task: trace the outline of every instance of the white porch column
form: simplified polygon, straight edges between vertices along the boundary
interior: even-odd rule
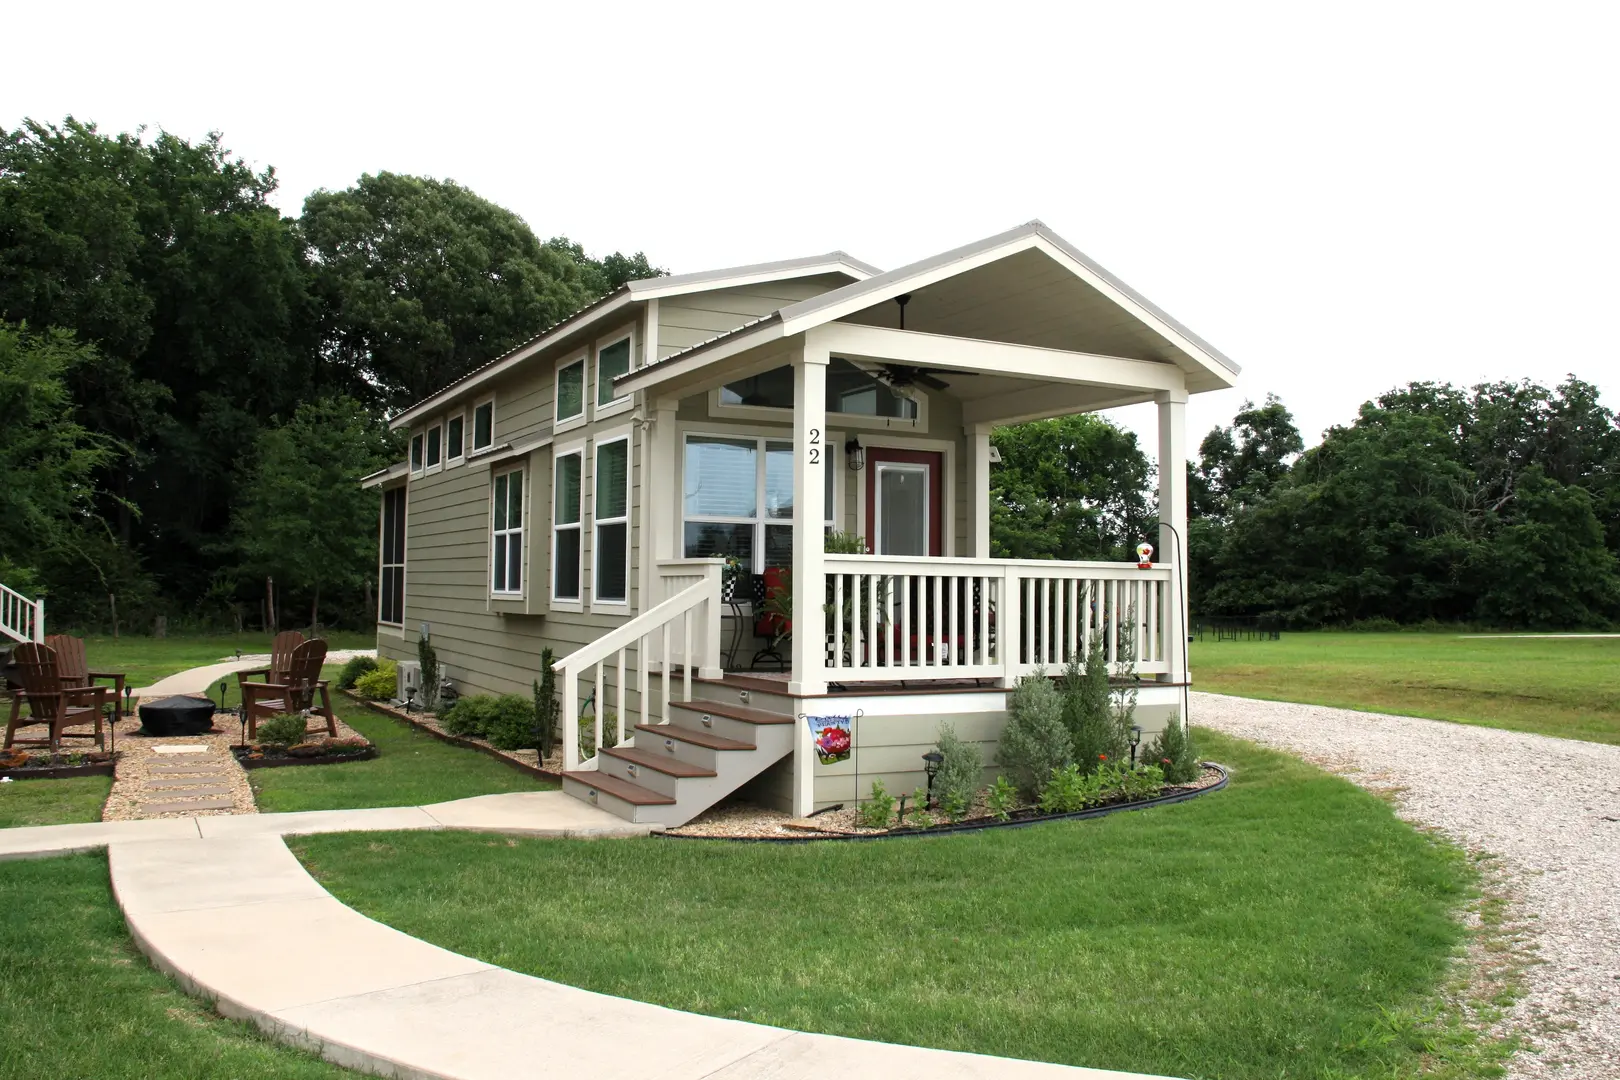
[[[816,348],[813,335],[807,335],[802,355],[794,359],[794,456],[792,680],[789,687],[794,694],[820,694],[826,691],[825,673],[824,609],[825,600],[823,514],[827,444],[825,420],[826,376],[829,354],[825,347]]]
[[[1163,636],[1168,655],[1169,681],[1183,682],[1188,674],[1183,662],[1188,620],[1186,591],[1188,567],[1187,551],[1186,412],[1187,393],[1184,389],[1157,392],[1159,501],[1161,523],[1156,560],[1174,564],[1168,616]]]
[[[991,424],[974,424],[968,430],[972,467],[970,482],[970,504],[972,528],[971,557],[982,559],[990,557],[990,440]]]

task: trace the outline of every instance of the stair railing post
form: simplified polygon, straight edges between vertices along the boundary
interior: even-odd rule
[[[703,602],[701,627],[703,635],[699,675],[704,678],[715,679],[723,677],[724,671],[721,662],[722,582],[724,570],[723,563],[706,567],[706,595]]]
[[[43,597],[33,602],[34,610],[33,626],[34,632],[33,639],[35,643],[43,644],[45,640],[45,605],[44,598]]]
[[[565,771],[577,770],[580,764],[578,746],[578,689],[576,672],[563,666],[560,671],[562,678],[563,746],[563,759]]]

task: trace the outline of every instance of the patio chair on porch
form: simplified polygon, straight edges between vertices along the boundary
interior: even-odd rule
[[[750,670],[757,670],[762,660],[775,662],[780,671],[787,671],[788,662],[778,649],[778,643],[790,637],[792,630],[792,620],[778,611],[766,610],[772,601],[790,593],[791,585],[787,571],[779,567],[767,567],[763,575],[752,575],[753,605],[755,619],[754,633],[766,640],[766,645],[755,654],[750,663]]]
[[[27,643],[17,646],[14,655],[17,677],[23,688],[22,694],[14,696],[3,747],[9,750],[14,744],[31,745],[46,745],[53,754],[58,752],[62,738],[92,738],[98,747],[104,750],[103,714],[110,688],[103,686],[69,686],[64,684],[54,649],[42,644]],[[48,725],[48,737],[44,739],[16,739],[16,728],[34,724]],[[25,719],[20,717],[20,707],[25,697],[32,715]],[[93,725],[93,733],[71,732],[67,728]]]
[[[65,687],[93,687],[99,679],[112,681],[110,702],[114,718],[124,694],[126,674],[122,673],[91,671],[88,666],[85,642],[80,638],[63,635],[48,635],[45,639],[45,644],[56,652],[58,673]]]
[[[324,639],[311,639],[295,647],[281,682],[241,682],[248,739],[254,739],[258,721],[277,715],[299,713],[310,710],[326,719],[327,735],[337,736],[336,718],[331,705],[329,683],[319,678],[328,648]],[[314,700],[318,690],[321,700],[321,708],[314,708]]]

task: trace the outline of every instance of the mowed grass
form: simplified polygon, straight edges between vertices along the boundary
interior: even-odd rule
[[[329,765],[254,770],[248,774],[261,812],[270,812],[420,805],[486,794],[554,788],[557,784],[527,775],[487,755],[442,742],[397,720],[377,714],[334,692],[334,708],[342,719],[377,745],[379,756],[373,760]]]
[[[0,1038],[0,1076],[94,1078],[98,1080],[328,1080],[357,1076],[296,1050],[271,1043],[248,1025],[222,1019],[151,968],[136,949],[113,902],[104,854],[0,862]]]
[[[1620,745],[1620,638],[1522,638],[1505,635],[1474,637],[1442,633],[1285,633],[1279,641],[1194,641],[1189,659],[1196,690],[1431,718]]]
[[[1422,1023],[1465,933],[1455,914],[1473,886],[1465,857],[1399,822],[1381,800],[1297,760],[1200,730],[1202,752],[1236,769],[1229,789],[1180,805],[1086,822],[888,842],[777,846],[649,839],[582,844],[444,832],[313,836],[292,841],[308,868],[345,903],[406,932],[488,962],[594,990],[698,1012],[845,1036],[1186,1077],[1252,1078],[1407,1075],[1425,1061],[1461,1076],[1490,1075],[1485,1048],[1456,1025]]]
[[[111,789],[112,777],[81,776],[56,779],[29,779],[0,784],[0,828],[100,821],[101,810]]]

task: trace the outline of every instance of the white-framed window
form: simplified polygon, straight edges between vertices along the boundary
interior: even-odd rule
[[[635,334],[633,328],[626,328],[599,340],[596,345],[596,381],[595,404],[598,417],[630,407],[630,397],[616,397],[612,379],[630,372],[634,357]]]
[[[586,410],[585,397],[586,369],[586,355],[582,353],[577,356],[558,365],[555,382],[555,408],[554,431],[561,430],[584,423]]]
[[[523,595],[524,515],[525,469],[519,467],[494,475],[492,483],[491,593],[499,595]]]
[[[685,557],[737,556],[748,573],[762,573],[765,567],[792,565],[793,445],[789,440],[763,436],[688,433],[685,439],[683,475],[683,551]],[[838,467],[837,440],[829,434],[825,467],[824,527],[834,529]]]
[[[414,475],[420,475],[424,469],[424,452],[425,437],[424,433],[419,432],[411,437],[410,448],[410,472]]]
[[[494,444],[494,398],[491,397],[476,404],[473,411],[470,453],[474,454],[491,448]]]
[[[630,437],[627,433],[597,440],[594,448],[593,555],[593,604],[627,604],[630,574],[629,521],[630,483]]]
[[[909,386],[897,388],[844,358],[831,357],[826,374],[826,412],[848,427],[889,428],[902,423],[916,431],[928,431],[927,396],[921,389]],[[750,416],[778,420],[794,406],[794,379],[792,366],[782,366],[726,384],[710,393],[710,413],[715,416]]]
[[[445,424],[446,438],[445,454],[447,466],[452,466],[461,463],[464,459],[466,449],[465,430],[465,416],[462,412],[447,417]]]
[[[568,604],[579,604],[582,593],[582,493],[584,449],[582,445],[554,453],[552,525],[552,600]]]
[[[426,431],[426,471],[433,471],[441,467],[443,460],[443,429],[441,425],[435,425]]]
[[[401,627],[403,623],[405,587],[406,489],[402,484],[383,491],[381,519],[378,622]]]

